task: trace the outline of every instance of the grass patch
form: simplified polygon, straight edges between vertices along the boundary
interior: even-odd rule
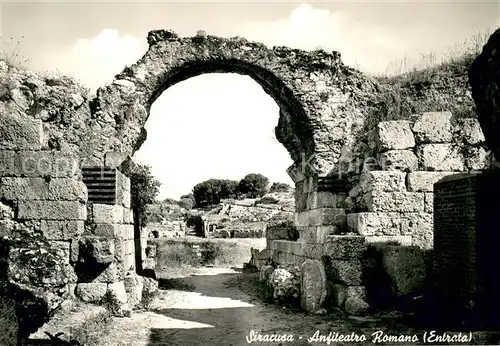
[[[195,286],[187,283],[182,280],[183,279],[176,278],[168,279],[164,278],[160,278],[159,281],[159,288],[163,290],[177,290],[191,292],[195,290]]]
[[[71,339],[70,343],[77,345],[91,346],[100,345],[102,340],[104,336],[108,333],[110,324],[112,321],[112,314],[110,311],[106,310],[95,315],[86,320],[83,324],[75,328],[71,328]]]
[[[192,237],[178,239],[172,238],[156,239],[152,241],[157,247],[156,263],[159,269],[166,268],[176,268],[186,266],[200,267],[205,265],[224,266],[242,265],[250,260],[251,256],[250,250],[252,247],[257,248],[265,248],[265,239],[211,239]]]
[[[477,117],[475,110],[475,104],[471,96],[468,80],[468,70],[472,62],[481,52],[490,35],[490,32],[481,32],[459,43],[449,47],[441,54],[431,53],[421,55],[419,59],[412,60],[408,58],[404,58],[389,65],[385,73],[376,74],[371,76],[380,83],[380,93],[373,95],[371,101],[378,109],[377,113],[373,120],[377,122],[391,120],[408,120],[411,115],[424,112],[439,111],[449,111],[454,115],[454,119],[473,117]]]

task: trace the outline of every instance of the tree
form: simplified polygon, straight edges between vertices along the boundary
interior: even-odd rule
[[[192,199],[188,198],[181,198],[179,201],[179,206],[185,209],[190,210],[194,207],[195,203],[196,202]]]
[[[291,191],[292,187],[289,185],[285,183],[278,182],[274,182],[270,188],[270,192],[287,192]]]
[[[193,190],[193,194],[195,201],[195,205],[199,207],[216,204],[220,203],[221,199],[232,197],[236,196],[237,190],[238,182],[230,180],[224,179],[210,179],[194,186]]]
[[[246,194],[248,197],[253,198],[260,197],[267,193],[268,189],[269,179],[261,174],[256,173],[252,173],[247,175],[238,183],[238,191],[242,194]]]
[[[154,203],[156,197],[159,193],[159,188],[161,184],[151,173],[151,167],[146,165],[137,164],[129,171],[129,175],[131,182],[131,206],[134,212],[137,216],[137,220],[140,227],[144,227],[147,221],[147,217],[146,213],[148,204]]]
[[[192,200],[193,205],[193,207],[196,202],[196,200],[193,194],[194,193],[191,193],[183,195],[179,198],[181,199],[179,200],[188,199]]]

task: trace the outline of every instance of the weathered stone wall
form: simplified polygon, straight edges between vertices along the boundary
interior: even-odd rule
[[[44,134],[41,121],[32,121],[31,128],[25,127],[24,137],[20,135],[18,123],[2,116],[0,120],[0,132],[11,134],[18,130],[18,137],[3,137],[0,146],[0,205],[2,212],[0,216],[0,281],[2,286],[7,286],[7,291],[16,301],[16,311],[19,321],[20,338],[26,338],[43,324],[62,301],[68,298],[70,290],[76,282],[75,264],[77,260],[72,251],[79,243],[87,216],[86,202],[87,198],[87,190],[81,179],[77,157],[55,150],[42,150]],[[25,125],[29,126],[29,121],[25,119]]]
[[[483,135],[477,119],[454,119],[450,112],[434,112],[414,115],[411,120],[390,121],[380,122],[367,135],[371,140],[372,146],[366,150],[364,159],[346,163],[343,171],[338,171],[337,182],[330,183],[331,189],[342,191],[342,179],[353,185],[348,193],[343,192],[321,191],[319,177],[296,170],[290,175],[296,179],[296,212],[294,216],[294,226],[301,236],[295,241],[285,238],[289,234],[283,231],[280,239],[269,240],[266,250],[254,254],[255,262],[260,266],[271,261],[281,264],[301,264],[308,260],[323,261],[328,282],[333,285],[330,289],[330,294],[338,298],[333,299],[340,307],[351,296],[358,301],[367,299],[366,285],[373,285],[364,279],[372,269],[362,262],[371,256],[367,251],[371,244],[392,243],[422,249],[418,256],[413,248],[401,253],[384,249],[378,250],[386,260],[377,264],[386,266],[381,269],[396,282],[400,279],[391,274],[399,264],[393,258],[417,258],[423,262],[423,252],[433,247],[433,184],[446,176],[466,171],[481,170],[491,166],[491,156],[485,147]],[[426,272],[425,265],[416,265],[408,270],[414,270],[420,284],[424,279]]]
[[[76,296],[87,302],[98,303],[108,291],[112,291],[116,296],[121,297],[122,303],[121,309],[123,314],[132,307],[127,304],[128,299],[125,290],[125,278],[136,273],[136,253],[141,249],[136,247],[136,237],[134,231],[134,222],[133,213],[131,209],[130,179],[118,170],[114,168],[115,197],[114,204],[89,203],[87,220],[84,234],[79,244],[79,248],[74,250],[79,259],[79,265],[77,273],[79,278],[76,288]],[[92,186],[92,180],[86,183]]]

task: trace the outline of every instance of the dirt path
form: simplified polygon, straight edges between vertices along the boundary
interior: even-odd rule
[[[164,290],[151,306],[151,311],[143,313],[134,313],[131,318],[115,319],[111,331],[102,345],[135,345],[140,346],[165,345],[249,345],[248,341],[257,345],[327,345],[327,342],[307,342],[317,331],[326,336],[331,332],[338,332],[344,335],[364,335],[370,343],[372,338],[371,333],[377,329],[377,321],[366,319],[360,320],[350,319],[343,316],[332,317],[310,315],[282,308],[274,304],[267,304],[251,292],[256,286],[256,274],[245,274],[231,269],[213,268],[205,268],[197,275],[182,278],[186,284],[195,286],[192,292],[176,290]],[[252,330],[263,335],[287,334],[290,341],[260,342],[250,339]],[[400,326],[391,325],[392,331],[401,330]],[[348,342],[349,345],[368,343]],[[331,344],[340,344],[332,340]]]

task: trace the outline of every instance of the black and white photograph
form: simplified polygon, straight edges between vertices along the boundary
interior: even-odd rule
[[[74,346],[415,345],[497,345],[500,337],[500,1],[449,0],[235,1],[126,1],[0,0],[0,346],[70,345]]]

